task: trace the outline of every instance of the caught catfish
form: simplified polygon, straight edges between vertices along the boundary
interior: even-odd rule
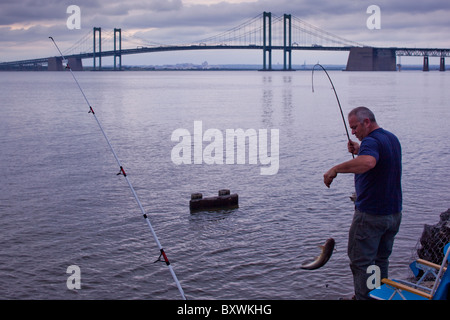
[[[322,251],[320,255],[313,261],[309,263],[303,263],[301,267],[302,269],[313,270],[317,269],[325,265],[330,258],[333,252],[335,245],[335,240],[332,238],[328,238],[324,245],[318,247],[320,247]]]

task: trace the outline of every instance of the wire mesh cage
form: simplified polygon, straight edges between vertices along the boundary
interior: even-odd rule
[[[423,259],[441,266],[444,255],[444,248],[446,244],[450,243],[450,208],[446,211],[441,213],[439,222],[433,225],[429,225],[425,224],[422,234],[416,245],[415,249],[413,253],[413,261],[419,258]]]

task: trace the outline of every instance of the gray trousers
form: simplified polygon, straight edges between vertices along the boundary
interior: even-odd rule
[[[371,290],[367,284],[367,279],[373,274],[368,271],[369,266],[374,265],[380,267],[380,279],[388,277],[389,257],[392,251],[395,236],[398,232],[402,216],[401,212],[389,215],[377,215],[364,213],[355,209],[353,220],[349,231],[348,250],[348,255],[350,259],[350,267],[353,275],[356,300],[361,300],[370,299],[369,294]]]

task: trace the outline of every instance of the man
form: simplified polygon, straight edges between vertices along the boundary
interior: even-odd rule
[[[324,183],[328,188],[338,173],[354,173],[356,194],[355,211],[352,224],[349,231],[348,254],[353,275],[356,299],[370,299],[369,295],[370,289],[367,283],[367,278],[373,274],[367,268],[372,265],[379,266],[381,279],[388,277],[389,257],[391,253],[395,236],[398,232],[401,220],[402,201],[401,178],[402,167],[401,160],[401,146],[396,136],[378,126],[373,113],[367,107],[359,107],[352,110],[348,116],[349,125],[354,135],[361,141],[361,145],[353,141],[348,141],[348,151],[358,156],[352,160],[344,162],[333,167],[324,174]]]

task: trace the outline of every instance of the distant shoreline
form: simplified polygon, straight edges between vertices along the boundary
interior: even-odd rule
[[[122,71],[267,71],[269,70],[262,70],[262,65],[210,65],[206,67],[201,65],[187,64],[180,64],[176,65],[145,66],[122,66]],[[293,65],[291,70],[284,70],[282,65],[272,65],[272,69],[270,71],[311,71],[315,65]],[[417,70],[422,71],[423,65],[401,65],[401,71]],[[345,71],[347,65],[323,65],[328,70]],[[111,66],[103,66],[101,71],[113,71],[115,67]],[[439,65],[434,66],[430,66],[430,71],[439,70]],[[84,71],[93,71],[93,67],[84,67]]]
[[[291,70],[284,70],[282,64],[278,64],[272,65],[272,70],[261,70],[263,69],[262,65],[240,64],[218,65],[205,65],[205,63],[200,65],[189,63],[179,63],[181,64],[169,65],[123,65],[121,71],[280,71],[284,72],[297,71],[311,71],[314,66],[313,64],[309,65],[304,64],[302,65],[293,65]],[[21,69],[0,69],[0,71],[47,71],[47,67],[44,66],[37,69],[33,67],[28,68],[23,66]],[[424,65],[402,65],[400,71],[422,71]],[[322,65],[328,70],[341,71],[345,71],[347,65]],[[102,66],[102,71],[114,71],[114,66],[110,65]],[[429,71],[439,71],[439,65],[429,65]],[[83,67],[83,71],[99,71],[90,66]]]

